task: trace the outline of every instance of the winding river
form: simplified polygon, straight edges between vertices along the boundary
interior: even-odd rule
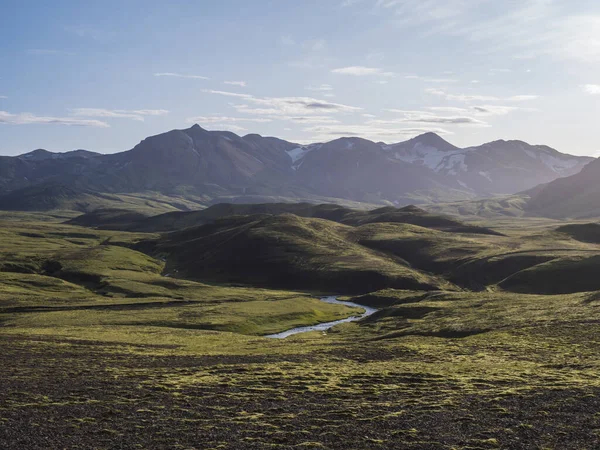
[[[365,311],[361,316],[354,316],[344,319],[331,322],[323,323],[312,326],[308,326],[295,328],[279,333],[265,336],[263,337],[278,339],[283,339],[293,335],[303,333],[315,331],[325,331],[334,326],[344,323],[352,322],[360,320],[373,314],[378,311],[377,309],[351,302],[339,301],[336,296],[322,297],[320,300],[326,303],[344,305],[350,307],[355,307],[364,309]]]

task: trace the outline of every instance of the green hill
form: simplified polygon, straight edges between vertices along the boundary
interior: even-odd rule
[[[134,248],[167,260],[166,271],[180,277],[207,281],[248,284],[259,286],[335,292],[367,292],[387,287],[428,290],[445,288],[453,289],[451,284],[441,279],[409,267],[405,261],[388,254],[362,246],[352,238],[352,227],[325,220],[304,218],[288,214],[275,216],[261,215],[232,217],[218,220],[210,224],[167,234],[158,239],[140,243]]]
[[[115,220],[110,214],[102,215],[96,213],[81,217],[74,223],[82,225],[108,229],[119,229],[127,231],[150,232],[168,232],[206,224],[221,218],[233,216],[244,216],[260,214],[276,215],[283,214],[293,214],[300,217],[324,219],[346,225],[357,226],[373,223],[404,223],[444,231],[463,233],[497,235],[501,234],[488,228],[466,224],[450,217],[437,214],[433,214],[415,206],[408,206],[403,208],[385,207],[372,210],[357,210],[334,204],[286,203],[240,204],[223,203],[198,211],[180,211],[163,214],[147,218],[133,218],[129,223],[120,219]]]

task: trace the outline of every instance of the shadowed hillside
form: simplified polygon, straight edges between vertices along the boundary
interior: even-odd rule
[[[447,216],[433,214],[414,206],[409,206],[402,208],[387,207],[366,211],[355,210],[332,204],[317,205],[306,203],[293,204],[289,203],[267,203],[265,204],[218,204],[203,210],[187,212],[174,212],[143,219],[135,219],[129,222],[124,221],[110,213],[103,213],[99,211],[76,218],[71,223],[80,225],[110,229],[119,229],[127,231],[152,232],[167,232],[206,224],[223,217],[262,214],[274,215],[285,214],[293,214],[300,217],[318,218],[352,226],[357,226],[372,223],[405,223],[438,230],[463,233],[499,235],[499,233],[488,228],[468,225]]]
[[[250,284],[262,286],[328,291],[363,292],[388,287],[429,290],[452,287],[449,283],[411,268],[402,260],[362,246],[347,238],[350,227],[321,219],[308,219],[289,214],[275,216],[259,215],[227,218],[205,225],[167,234],[160,239],[139,244],[135,248],[158,257],[164,257],[167,262],[166,271],[177,276],[207,281]]]

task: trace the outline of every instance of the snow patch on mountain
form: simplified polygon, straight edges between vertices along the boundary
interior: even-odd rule
[[[309,144],[311,145],[295,148],[286,152],[292,160],[292,168],[296,171],[300,167],[303,161],[305,156],[312,151],[317,150],[321,148],[323,144]]]
[[[466,154],[470,151],[469,149],[452,152],[444,151],[437,148],[425,145],[417,142],[411,149],[404,149],[395,152],[394,157],[399,160],[409,163],[424,166],[438,173],[447,171],[451,175],[455,175],[461,171],[465,171],[468,169],[465,163]]]
[[[493,182],[489,172],[481,171],[480,170],[479,175],[480,175],[485,178],[489,180],[491,182]]]
[[[547,167],[554,172],[562,175],[564,171],[566,171],[574,168],[581,162],[576,158],[570,157],[570,155],[564,155],[558,156],[547,150],[538,151],[537,153],[529,149],[523,148],[522,150],[531,158],[542,162]]]

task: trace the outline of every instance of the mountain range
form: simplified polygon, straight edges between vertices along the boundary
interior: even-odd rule
[[[353,202],[394,205],[456,201],[511,194],[532,189],[560,178],[578,174],[594,158],[564,154],[546,146],[528,144],[521,141],[495,141],[476,147],[458,148],[434,133],[427,133],[405,142],[394,144],[377,143],[356,137],[342,138],[326,143],[302,145],[275,138],[251,134],[242,137],[227,131],[208,131],[195,124],[190,129],[176,130],[146,138],[131,150],[107,155],[81,150],[64,153],[52,153],[41,149],[15,157],[0,156],[0,209],[53,209],[60,203],[52,199],[39,199],[44,193],[75,198],[70,204],[76,204],[80,196],[88,196],[74,209],[91,210],[89,196],[143,193],[152,192],[203,205],[225,201],[244,202],[300,200]],[[28,201],[33,194],[35,201]]]

